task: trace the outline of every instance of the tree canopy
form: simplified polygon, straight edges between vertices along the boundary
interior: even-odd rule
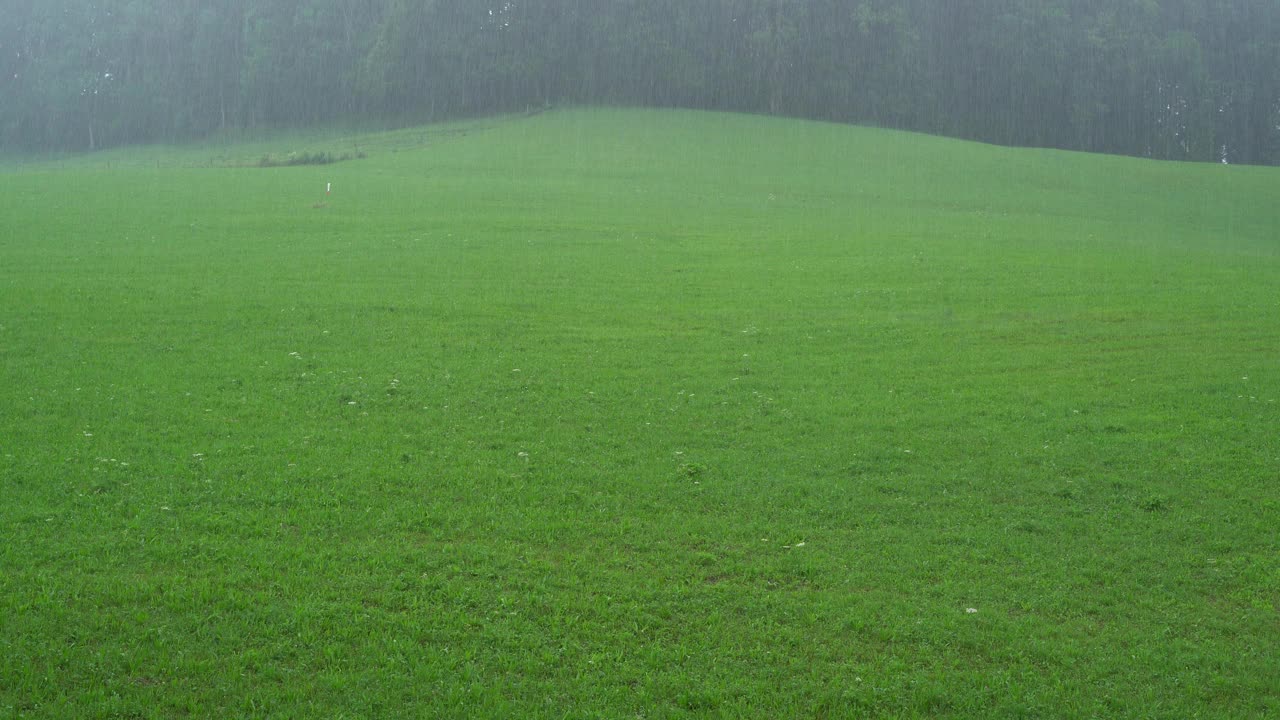
[[[606,0],[0,0],[0,140],[7,148],[92,149],[115,144],[200,137],[220,130],[321,124],[351,120],[418,121],[563,104],[619,104],[732,110],[881,125],[994,142],[1190,160],[1280,164],[1280,3],[1256,0]]]

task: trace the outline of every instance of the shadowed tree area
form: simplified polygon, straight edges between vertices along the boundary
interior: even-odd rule
[[[221,130],[298,126],[350,121],[413,122],[563,104],[648,105],[746,111],[879,125],[1007,144],[1053,147],[1171,159],[1280,165],[1280,4],[1250,0],[946,0],[530,0],[260,0],[0,0],[0,139],[7,148],[83,150],[125,143],[196,138]]]

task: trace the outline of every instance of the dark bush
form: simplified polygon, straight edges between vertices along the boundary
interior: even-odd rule
[[[311,165],[326,165],[353,159],[360,159],[366,157],[362,151],[354,154],[346,153],[338,156],[325,152],[304,152],[302,153],[292,153],[282,158],[267,154],[260,159],[257,165],[262,168],[285,167]]]

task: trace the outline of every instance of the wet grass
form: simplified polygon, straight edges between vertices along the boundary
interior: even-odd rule
[[[322,167],[199,168],[202,149],[63,162],[0,173],[0,715],[8,717],[1263,717],[1280,713],[1280,224],[1276,170],[1174,164],[984,146],[884,131],[700,113],[581,110],[497,123],[438,142],[366,137],[366,159]]]

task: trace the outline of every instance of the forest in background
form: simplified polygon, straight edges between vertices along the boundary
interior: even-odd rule
[[[1061,148],[1169,159],[1280,165],[1280,3],[1267,0],[538,0],[0,0],[0,145],[15,150],[91,150],[128,143],[189,140],[220,132],[347,123],[408,123],[568,104],[642,105],[764,113],[907,129],[1003,144]]]

